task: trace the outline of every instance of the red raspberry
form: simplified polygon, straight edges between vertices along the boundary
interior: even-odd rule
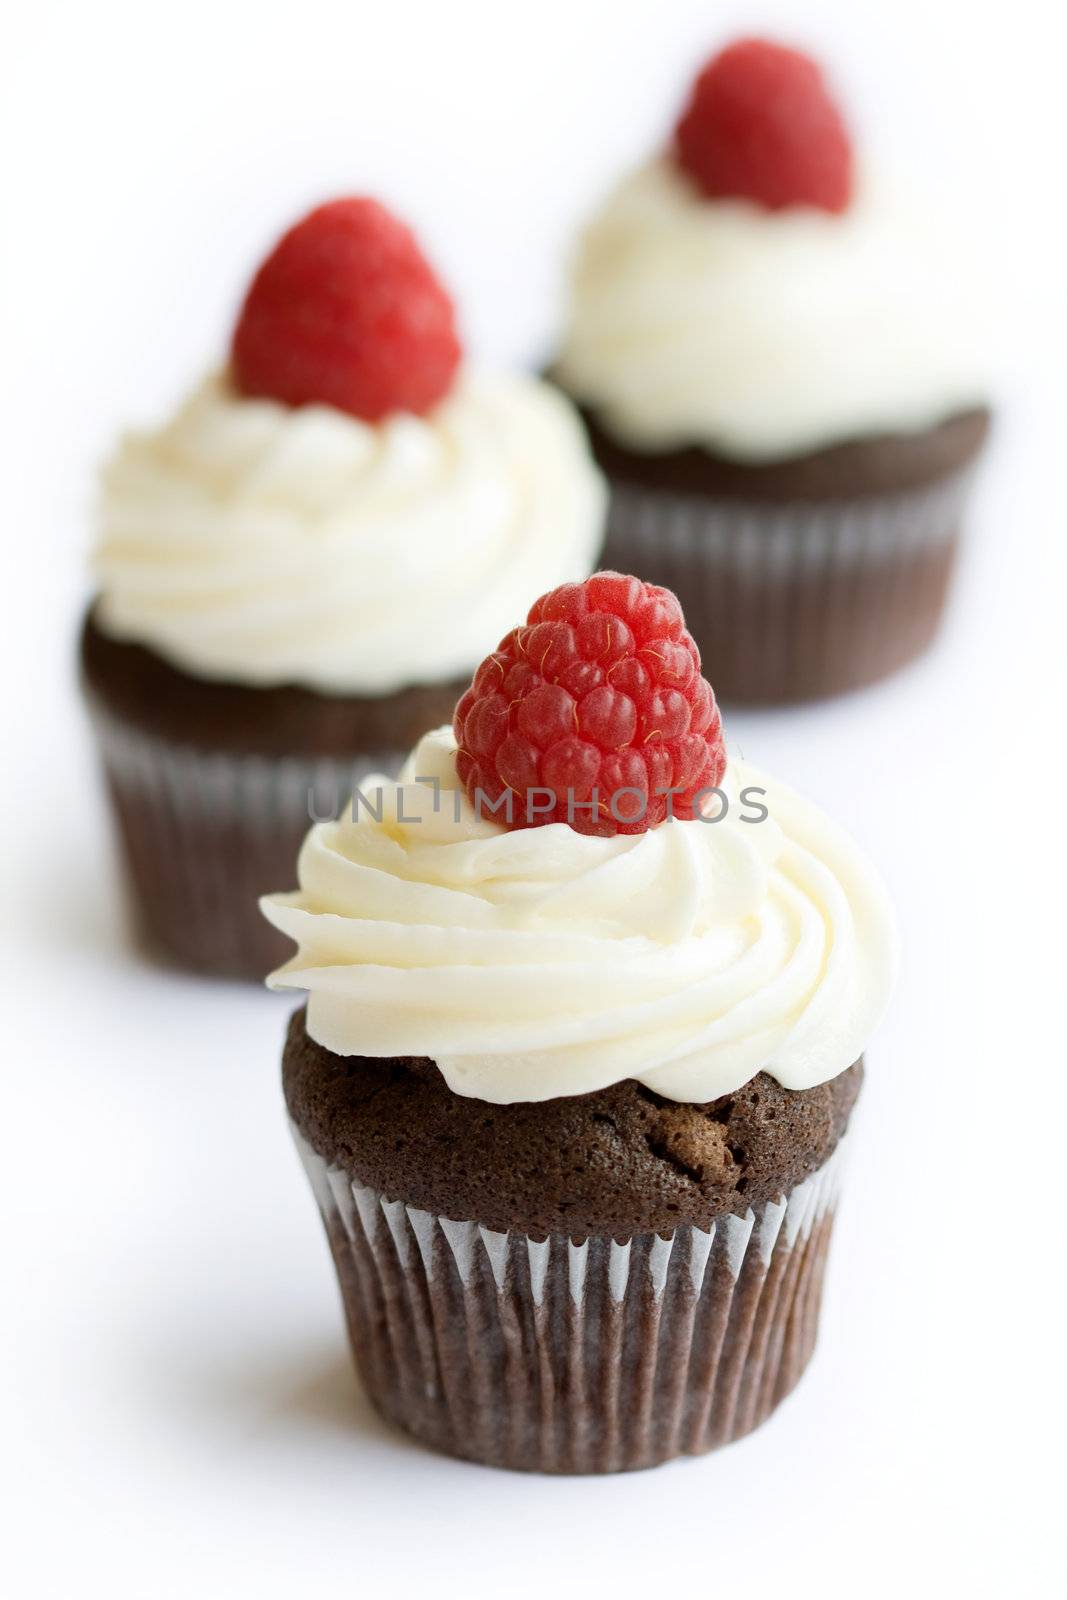
[[[316,209],[284,235],[256,273],[240,314],[232,343],[232,370],[238,388],[245,395],[271,398],[293,406],[317,402],[330,405],[372,423],[397,410],[423,415],[449,391],[461,355],[452,302],[424,257],[411,231],[372,198],[337,199]]]
[[[852,151],[847,130],[816,62],[801,53],[761,39],[742,39],[712,58],[700,73],[674,135],[678,161],[709,198],[745,197],[771,210],[807,204],[836,214],[847,209],[852,193]]]
[[[701,676],[699,650],[685,627],[680,604],[670,591],[615,572],[599,572],[582,583],[565,584],[540,598],[531,608],[526,625],[514,629],[482,663],[456,709],[453,728],[459,748],[456,770],[470,801],[483,813],[517,829],[563,821],[579,832],[603,835],[642,833],[670,816],[691,818],[697,793],[717,786],[727,765],[721,719],[710,684]]]

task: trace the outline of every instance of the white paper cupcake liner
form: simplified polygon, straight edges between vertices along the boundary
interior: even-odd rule
[[[743,1436],[765,1419],[800,1378],[814,1347],[823,1272],[845,1150],[843,1140],[823,1167],[774,1204],[718,1220],[707,1232],[686,1224],[670,1235],[638,1234],[623,1242],[597,1236],[578,1243],[559,1233],[542,1240],[437,1216],[360,1185],[321,1157],[294,1127],[294,1136],[324,1221],[338,1274],[350,1338],[366,1391],[382,1413],[426,1443],[451,1454],[513,1469],[586,1473],[642,1468],[682,1454],[704,1452]]]
[[[975,469],[970,466],[928,487],[903,493],[852,500],[784,503],[718,500],[613,482],[604,563],[676,591],[717,695],[726,703],[782,703],[846,692],[885,676],[926,650],[937,631],[954,561],[958,530]]]
[[[299,846],[313,821],[339,815],[356,784],[372,772],[393,771],[404,757],[400,751],[382,751],[352,759],[283,757],[208,752],[149,735],[115,718],[94,701],[90,711],[114,810],[137,926],[146,943],[164,957],[187,967],[222,975],[261,979],[291,954],[290,942],[268,925],[257,908],[260,895],[294,886]]]

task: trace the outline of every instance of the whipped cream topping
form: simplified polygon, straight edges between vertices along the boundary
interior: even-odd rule
[[[396,781],[369,780],[342,819],[312,827],[298,859],[299,890],[262,900],[264,915],[298,944],[297,954],[268,980],[273,988],[308,990],[307,1031],[326,1048],[341,1055],[431,1057],[453,1091],[499,1103],[581,1094],[632,1077],[671,1099],[700,1103],[734,1091],[764,1068],[789,1089],[805,1089],[837,1075],[859,1057],[886,1004],[895,965],[894,926],[882,885],[853,843],[814,806],[735,759],[722,786],[730,802],[723,820],[670,820],[642,834],[599,839],[559,824],[513,832],[474,812],[457,781],[452,733],[442,729],[423,739]]]
[[[874,173],[860,170],[853,202],[841,216],[807,207],[770,211],[746,200],[707,200],[667,156],[627,177],[583,236],[573,279],[571,315],[557,369],[560,380],[625,446],[649,453],[698,444],[739,461],[784,458],[868,434],[922,430],[984,399],[988,383],[985,319],[969,290],[974,271],[943,221]]]
[[[539,593],[592,571],[603,535],[604,491],[573,406],[551,386],[519,375],[489,376],[465,371],[447,399],[423,418],[401,413],[372,425],[325,406],[294,407],[238,396],[223,377],[212,377],[160,431],[128,436],[105,472],[96,570],[101,592],[97,622],[114,637],[144,643],[194,675],[252,685],[301,684],[329,693],[384,694],[412,684],[444,682],[470,674]]]

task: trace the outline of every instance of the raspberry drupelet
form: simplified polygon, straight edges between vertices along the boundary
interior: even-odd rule
[[[458,776],[473,805],[516,828],[564,822],[581,833],[605,835],[641,833],[671,817],[691,819],[702,792],[716,788],[725,772],[726,754],[721,719],[711,686],[701,674],[699,652],[685,625],[680,603],[670,591],[615,572],[600,572],[581,583],[566,584],[541,597],[531,608],[526,624],[513,630],[480,666],[454,713]]]

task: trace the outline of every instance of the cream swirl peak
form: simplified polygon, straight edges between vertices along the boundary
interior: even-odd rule
[[[454,1092],[496,1102],[533,1101],[589,1092],[631,1077],[670,1099],[702,1103],[731,1092],[765,1069],[790,1090],[811,1087],[845,1070],[861,1053],[886,1004],[895,966],[895,936],[884,889],[852,841],[814,806],[735,759],[722,784],[729,806],[720,821],[672,819],[641,833],[596,838],[559,824],[510,832],[472,807],[458,782],[453,735],[444,729],[423,738],[396,782],[372,780],[342,819],[313,827],[300,854],[298,890],[261,901],[267,919],[299,945],[296,956],[268,980],[273,987],[308,990],[308,1032],[339,1055],[431,1057]]]
[[[444,400],[423,417],[399,412],[373,424],[323,405],[298,407],[237,395],[222,375],[208,380],[162,430],[128,436],[105,472],[96,571],[100,584],[99,625],[114,637],[146,644],[193,675],[254,685],[297,683],[329,693],[383,694],[412,684],[446,682],[469,672],[506,631],[530,595],[589,573],[601,542],[605,493],[574,410],[556,390],[531,378],[464,372]]]
[[[805,205],[772,211],[746,199],[708,199],[666,155],[624,179],[583,237],[573,277],[570,318],[557,368],[560,380],[625,446],[651,453],[698,445],[742,461],[784,458],[873,433],[917,431],[941,422],[955,411],[983,402],[988,384],[986,321],[968,287],[973,272],[952,270],[954,239],[939,217],[871,171],[859,171],[853,201],[840,215]]]

